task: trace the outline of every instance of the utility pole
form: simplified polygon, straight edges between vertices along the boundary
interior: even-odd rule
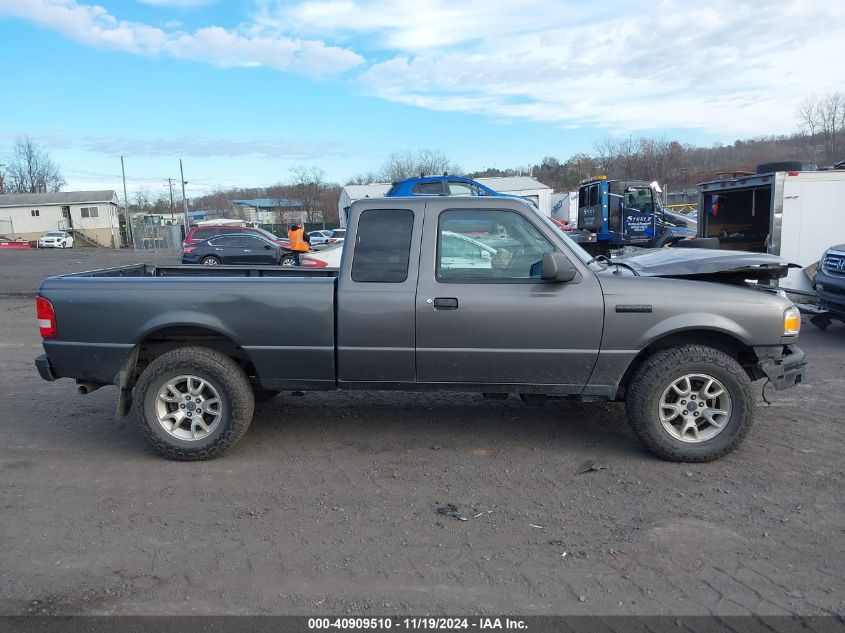
[[[132,243],[134,249],[134,242],[132,234],[131,219],[129,212],[125,172],[124,159],[121,155],[121,165],[123,182],[124,196],[124,217],[128,240]],[[0,191],[2,191],[1,187]]]
[[[175,222],[174,215],[174,210],[173,187],[173,179],[169,177],[168,182],[170,193],[170,197],[171,219],[171,223]]]
[[[183,202],[184,212],[184,224],[185,236],[187,236],[189,230],[188,209],[188,204],[186,196],[185,187],[187,183],[184,178],[184,174],[182,162],[181,157],[179,160],[180,168],[180,172],[182,187]]]

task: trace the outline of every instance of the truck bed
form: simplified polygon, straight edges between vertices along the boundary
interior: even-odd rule
[[[56,314],[58,337],[43,342],[58,377],[71,376],[96,383],[115,383],[134,347],[152,345],[176,336],[193,340],[221,339],[238,348],[261,377],[266,388],[333,388],[335,384],[334,310],[337,269],[304,269],[267,266],[160,266],[138,264],[49,277],[42,282],[38,293],[52,303]]]
[[[233,277],[337,277],[338,268],[302,268],[271,266],[226,265],[213,266],[181,265],[164,266],[139,263],[124,266],[99,269],[57,276],[52,278],[88,277]]]

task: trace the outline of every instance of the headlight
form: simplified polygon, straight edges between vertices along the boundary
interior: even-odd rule
[[[783,336],[794,336],[799,334],[801,325],[801,318],[799,310],[795,306],[784,310],[783,325]]]

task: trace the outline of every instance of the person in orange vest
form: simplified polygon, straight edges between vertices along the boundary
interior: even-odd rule
[[[293,252],[294,262],[294,266],[300,266],[300,254],[309,251],[310,247],[310,240],[303,228],[297,221],[290,228],[288,232],[288,238],[290,242],[290,247]]]

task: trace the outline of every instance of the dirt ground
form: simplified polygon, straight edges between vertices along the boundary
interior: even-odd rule
[[[134,419],[114,419],[115,387],[79,397],[71,380],[46,383],[37,376],[32,360],[41,350],[33,309],[33,295],[42,276],[138,261],[175,261],[175,256],[78,249],[70,251],[0,252],[0,614],[406,614],[512,613],[517,614],[826,614],[845,612],[845,501],[843,445],[845,326],[836,323],[823,333],[806,323],[801,343],[809,358],[808,383],[786,392],[768,391],[771,407],[759,400],[757,422],[740,451],[712,464],[690,465],[661,462],[645,451],[627,427],[622,406],[555,402],[530,408],[514,398],[498,402],[471,395],[428,395],[373,392],[285,394],[262,406],[244,440],[225,457],[208,463],[172,463],[149,453]],[[439,514],[437,509],[451,503],[466,521]],[[575,474],[587,458],[607,468]]]

